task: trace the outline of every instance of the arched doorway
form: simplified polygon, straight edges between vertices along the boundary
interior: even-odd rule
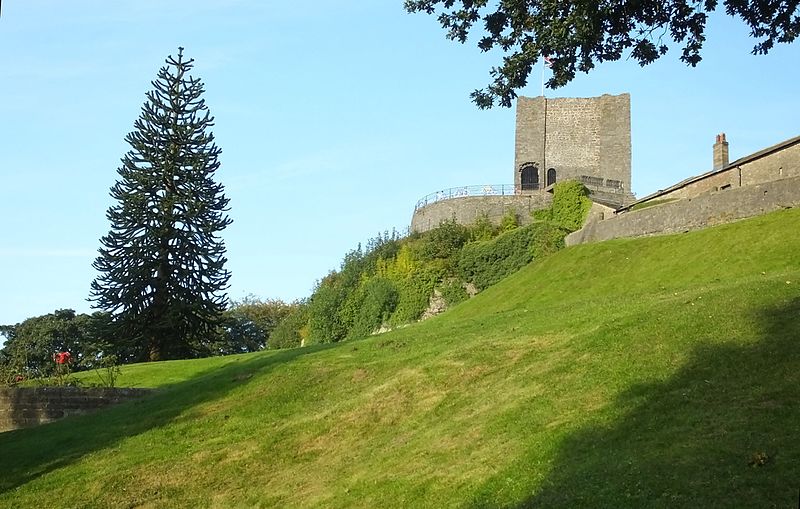
[[[526,191],[531,190],[535,190],[539,188],[539,173],[538,166],[534,163],[526,163],[520,168],[521,176],[521,190]]]
[[[556,170],[553,168],[547,169],[547,173],[546,186],[554,185],[553,184],[557,182],[556,181]]]

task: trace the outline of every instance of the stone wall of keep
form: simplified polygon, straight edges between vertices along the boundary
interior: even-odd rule
[[[539,182],[544,188],[548,168],[555,168],[557,180],[578,179],[582,176],[596,177],[620,182],[623,189],[630,194],[631,176],[630,98],[628,93],[615,96],[607,95],[591,98],[559,98],[549,99],[542,97],[533,98],[519,97],[517,103],[514,176],[517,190],[521,185],[520,169],[524,163],[534,163],[539,169]]]
[[[110,405],[140,398],[153,392],[150,389],[116,388],[38,387],[34,388],[22,387],[0,388],[0,432],[38,425],[72,415],[84,414]]]
[[[484,214],[495,224],[499,224],[503,216],[512,209],[516,214],[520,225],[531,223],[531,211],[548,208],[552,201],[552,195],[548,193],[534,193],[527,195],[500,195],[472,196],[447,199],[432,203],[419,208],[414,212],[411,223],[411,232],[424,232],[436,228],[443,222],[455,220],[458,224],[469,225],[474,224],[476,220]]]

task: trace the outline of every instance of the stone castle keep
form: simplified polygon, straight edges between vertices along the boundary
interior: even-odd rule
[[[616,96],[606,95],[595,98],[570,98],[550,99],[543,97],[532,98],[520,97],[517,102],[514,186],[517,192],[541,191],[546,192],[556,181],[571,179],[582,181],[598,200],[619,206],[632,202],[631,175],[630,94]]]
[[[522,225],[531,221],[531,211],[548,207],[552,198],[552,186],[558,181],[572,179],[582,182],[590,190],[593,200],[615,208],[634,202],[634,197],[630,191],[631,169],[630,98],[629,93],[615,96],[609,95],[593,98],[518,98],[516,114],[515,159],[513,171],[513,185],[489,186],[468,186],[440,191],[424,198],[417,204],[411,225],[412,231],[426,231],[436,227],[443,221],[454,220],[463,224],[472,224],[480,216],[486,214],[495,223],[512,208]]]
[[[531,211],[548,207],[552,200],[552,187],[557,182],[571,179],[584,183],[594,204],[584,228],[567,236],[567,245],[626,237],[687,231],[765,213],[776,209],[800,206],[800,135],[733,161],[729,162],[729,144],[725,134],[718,134],[712,150],[712,169],[638,200],[631,194],[630,94],[589,98],[518,98],[516,114],[514,185],[468,186],[452,188],[428,195],[416,204],[410,231],[422,232],[435,228],[445,220],[467,225],[484,215],[497,224],[505,214],[513,210],[521,224],[531,223]]]

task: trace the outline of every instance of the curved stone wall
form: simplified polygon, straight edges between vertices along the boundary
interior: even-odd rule
[[[552,201],[552,195],[548,193],[537,192],[529,195],[503,195],[469,196],[443,200],[420,207],[414,212],[411,223],[411,232],[424,232],[437,227],[443,222],[454,220],[459,224],[472,225],[481,215],[486,214],[494,224],[498,224],[503,216],[510,210],[514,210],[521,225],[531,223],[531,211],[548,208]]]

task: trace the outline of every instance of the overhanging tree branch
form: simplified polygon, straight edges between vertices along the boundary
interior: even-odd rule
[[[553,57],[552,76],[545,84],[551,89],[560,87],[572,81],[578,71],[589,73],[597,63],[618,60],[626,54],[643,66],[653,62],[669,51],[668,39],[681,47],[679,59],[688,65],[695,66],[700,62],[708,15],[717,8],[717,0],[647,0],[622,2],[585,0],[405,0],[406,11],[435,14],[449,39],[465,43],[480,21],[482,32],[476,45],[483,53],[497,48],[503,52],[502,64],[490,70],[491,84],[470,94],[473,100],[480,108],[489,108],[497,104],[509,108],[519,89],[525,86],[534,64],[542,56]],[[751,37],[758,39],[751,53],[766,54],[777,43],[793,43],[800,33],[800,0],[725,0],[723,4],[728,15],[741,19],[749,27]]]

